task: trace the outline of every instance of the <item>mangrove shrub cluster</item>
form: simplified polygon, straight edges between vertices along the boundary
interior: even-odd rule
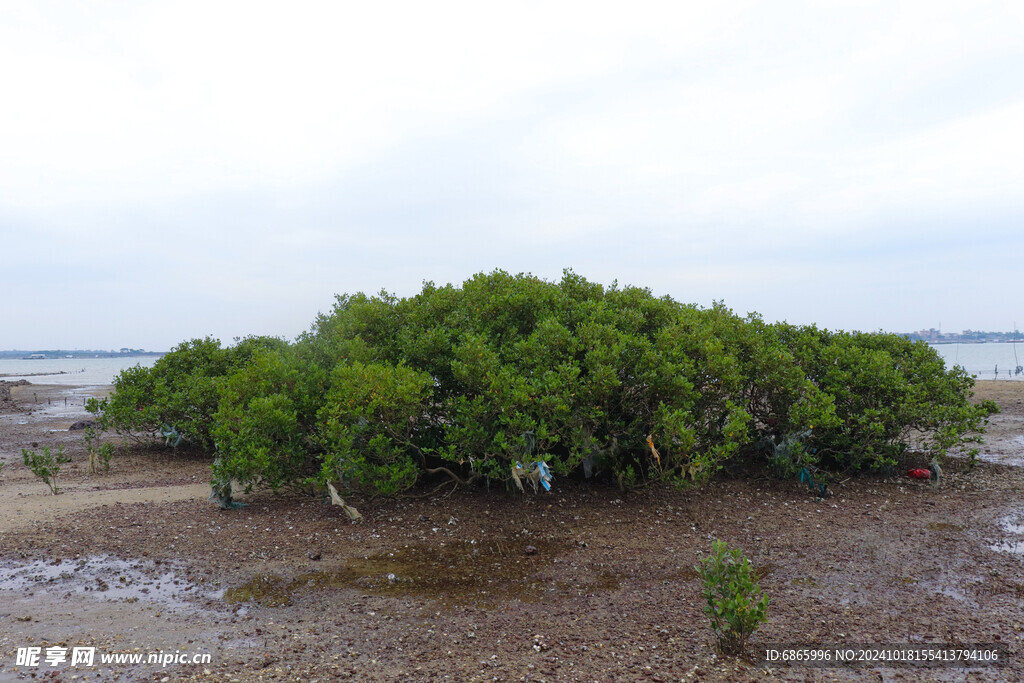
[[[947,369],[931,347],[893,335],[835,332],[804,326],[765,323],[758,315],[738,316],[720,304],[704,308],[653,295],[648,289],[597,285],[567,270],[559,282],[497,271],[475,276],[458,286],[427,283],[415,297],[345,295],[293,343],[262,337],[247,338],[226,349],[210,338],[184,342],[149,368],[126,369],[115,381],[115,393],[100,406],[105,426],[130,434],[173,433],[214,455],[214,480],[276,489],[299,483],[331,483],[354,491],[390,493],[406,489],[424,477],[444,476],[464,483],[509,484],[516,463],[546,462],[554,475],[610,479],[625,488],[650,481],[703,482],[727,464],[769,464],[778,475],[792,475],[804,468],[859,470],[893,467],[908,448],[940,455],[975,438],[995,405],[968,402],[973,381],[961,368]]]

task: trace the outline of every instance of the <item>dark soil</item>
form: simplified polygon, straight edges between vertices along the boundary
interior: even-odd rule
[[[254,494],[246,508],[224,512],[202,498],[88,505],[88,497],[105,491],[182,490],[203,480],[205,462],[159,450],[117,457],[111,474],[85,479],[83,447],[62,432],[51,438],[52,423],[36,422],[0,437],[0,454],[23,442],[63,439],[79,468],[65,480],[76,508],[12,525],[0,537],[0,677],[44,672],[12,667],[15,648],[56,643],[91,645],[112,652],[129,650],[211,652],[212,662],[170,669],[111,667],[103,675],[128,679],[385,681],[396,680],[663,681],[696,680],[1024,680],[1024,553],[1020,553],[1024,520],[1024,468],[1010,463],[1021,457],[1024,382],[979,383],[978,394],[1001,403],[983,461],[969,473],[966,461],[949,460],[941,489],[904,476],[852,478],[832,483],[833,496],[821,501],[798,481],[722,477],[700,490],[650,489],[629,493],[557,479],[551,494],[512,494],[465,490],[386,501],[351,500],[366,519],[352,525],[340,509],[298,494]],[[743,548],[771,599],[767,622],[753,636],[746,658],[717,655],[694,566],[715,538]],[[766,665],[762,651],[768,644],[998,644],[1010,652],[1003,667],[904,669],[875,667],[818,669]],[[133,561],[135,569],[118,569],[125,582],[147,586],[172,569],[188,609],[154,601],[103,603],[103,595],[84,591],[73,576],[5,589],[3,574],[65,560],[103,563],[107,557]],[[0,507],[57,500],[15,462],[0,475]]]

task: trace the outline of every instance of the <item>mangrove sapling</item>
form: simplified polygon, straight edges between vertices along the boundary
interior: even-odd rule
[[[100,434],[92,427],[87,427],[84,432],[83,437],[89,456],[89,469],[90,473],[95,474],[102,470],[104,472],[108,472],[110,468],[110,463],[113,456],[113,444],[109,443],[100,444]]]
[[[70,457],[64,455],[63,445],[59,445],[56,455],[52,454],[50,447],[44,447],[41,455],[32,450],[22,449],[23,463],[50,488],[52,494],[58,494],[57,478],[62,465],[70,461]]]
[[[717,638],[719,650],[726,654],[736,655],[742,652],[749,637],[765,619],[769,599],[758,584],[752,567],[740,549],[729,549],[724,541],[714,540],[712,547],[712,553],[694,567],[703,584],[704,594],[707,604],[704,611],[711,621],[711,627]]]
[[[97,459],[104,472],[109,472],[110,466],[114,451],[114,446],[110,443],[105,443],[99,446],[97,454]]]

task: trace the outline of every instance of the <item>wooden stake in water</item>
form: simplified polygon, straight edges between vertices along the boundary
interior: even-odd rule
[[[1016,345],[1017,329],[1016,323],[1014,320],[1014,333],[1013,348],[1015,359],[1015,374],[1020,374],[1021,368],[1017,355],[1016,349]]]

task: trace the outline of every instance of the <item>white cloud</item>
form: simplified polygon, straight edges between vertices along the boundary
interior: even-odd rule
[[[644,284],[685,299],[733,298],[781,317],[845,320],[854,328],[877,318],[846,288],[821,288],[831,269],[884,297],[885,287],[949,301],[947,291],[897,283],[879,262],[900,262],[922,245],[931,259],[992,249],[1019,257],[1024,140],[1024,10],[1004,3],[639,3],[628,7],[587,3],[521,3],[500,8],[479,3],[75,3],[6,4],[0,11],[0,63],[17,67],[0,69],[0,231],[20,267],[71,269],[79,288],[142,311],[146,300],[186,299],[177,318],[199,328],[230,322],[235,335],[277,319],[281,334],[294,334],[296,314],[330,306],[330,292],[386,288],[411,294],[422,279],[455,280],[498,266],[556,277],[564,265],[594,278]],[[145,312],[138,319],[165,341],[110,340],[114,346],[169,346],[185,331]],[[966,292],[1008,285],[1011,277],[997,270],[963,280]],[[895,327],[924,307],[903,297],[890,318]],[[133,281],[112,297],[107,272]],[[25,283],[4,280],[12,296],[25,295]],[[20,328],[37,326],[26,310]]]

